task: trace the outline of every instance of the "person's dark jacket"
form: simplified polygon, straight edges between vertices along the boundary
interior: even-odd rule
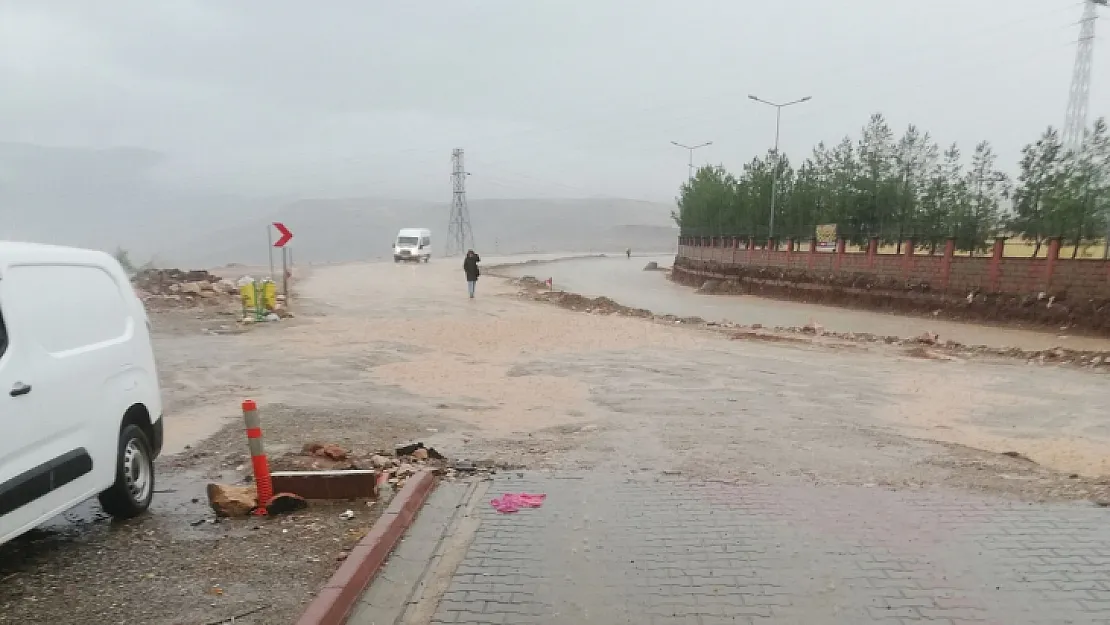
[[[463,268],[466,275],[466,280],[469,282],[477,281],[480,274],[478,264],[480,261],[480,257],[476,253],[465,257],[463,264]]]

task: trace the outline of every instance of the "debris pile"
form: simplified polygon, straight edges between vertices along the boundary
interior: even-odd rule
[[[174,307],[208,305],[227,306],[238,301],[238,288],[234,283],[203,270],[184,271],[179,269],[152,269],[141,270],[131,279],[140,298],[149,307]]]
[[[421,442],[400,446],[391,452],[382,451],[362,453],[358,453],[337,445],[314,442],[304,445],[300,452],[279,458],[274,464],[280,470],[375,470],[387,474],[386,481],[396,488],[402,486],[407,479],[422,468],[431,468],[442,474],[453,472],[446,467],[446,458],[433,447],[427,447]]]
[[[590,298],[574,293],[549,290],[546,284],[529,275],[515,281],[515,285],[522,288],[519,295],[538,301],[548,302],[570,310],[603,315],[615,315],[644,318],[650,318],[654,315],[646,309],[637,309],[624,306],[607,297]]]

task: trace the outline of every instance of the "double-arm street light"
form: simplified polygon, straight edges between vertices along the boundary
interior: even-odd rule
[[[694,172],[693,154],[694,150],[711,145],[712,145],[712,141],[693,146],[688,146],[671,140],[672,145],[688,150],[689,154],[689,161],[688,165],[689,171],[689,177],[692,181]]]
[[[808,96],[792,101],[784,103],[777,103],[765,100],[753,95],[748,95],[749,99],[759,103],[765,104],[776,108],[776,122],[774,152],[774,165],[772,183],[772,191],[770,211],[769,231],[768,238],[773,238],[774,234],[775,209],[776,207],[778,174],[780,166],[779,151],[779,140],[782,110],[787,107],[809,101],[812,97]]]

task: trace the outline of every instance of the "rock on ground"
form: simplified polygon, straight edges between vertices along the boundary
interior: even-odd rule
[[[214,483],[210,483],[207,487],[207,496],[212,509],[219,517],[246,517],[259,505],[255,486],[236,486]]]

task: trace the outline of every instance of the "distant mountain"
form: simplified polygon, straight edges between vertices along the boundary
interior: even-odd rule
[[[0,239],[37,241],[112,250],[119,245],[129,250],[136,262],[154,258],[161,264],[198,268],[236,262],[255,264],[267,261],[268,247],[265,231],[271,221],[283,221],[294,230],[293,254],[297,262],[335,262],[387,257],[395,234],[401,227],[426,227],[433,231],[433,253],[443,255],[446,243],[450,205],[443,203],[369,198],[283,200],[252,198],[176,188],[161,182],[160,174],[167,157],[157,152],[135,148],[87,149],[43,146],[0,142]],[[469,202],[476,247],[484,253],[611,250],[664,251],[672,249],[677,233],[669,218],[671,204],[621,199],[476,199]]]
[[[448,204],[376,199],[300,200],[268,214],[268,219],[237,223],[166,250],[166,258],[181,258],[195,263],[216,264],[231,261],[256,264],[265,260],[266,249],[256,244],[264,240],[262,231],[270,220],[282,221],[295,232],[293,252],[298,262],[338,262],[389,257],[396,232],[403,227],[426,227],[433,231],[433,254],[442,255],[446,249],[450,208]],[[622,199],[545,200],[541,199],[497,200],[473,200],[469,206],[476,248],[486,253],[510,254],[537,251],[577,251],[634,249],[645,251],[671,251],[678,233],[669,219],[670,205]]]

